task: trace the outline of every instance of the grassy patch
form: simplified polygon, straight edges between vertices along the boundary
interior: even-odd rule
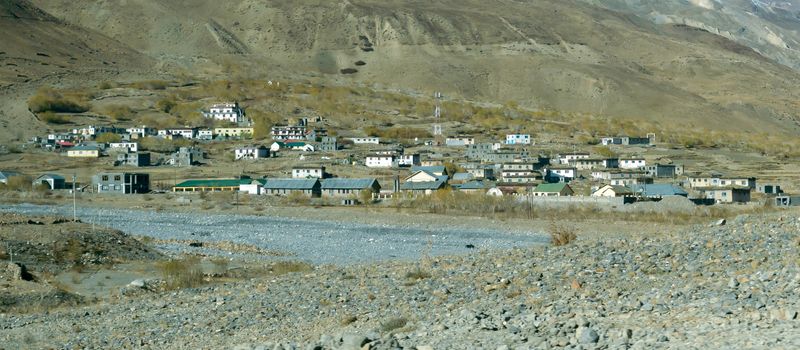
[[[187,258],[169,260],[156,264],[157,269],[161,274],[165,281],[168,289],[192,288],[203,284],[203,273],[199,258],[195,257],[185,257]]]

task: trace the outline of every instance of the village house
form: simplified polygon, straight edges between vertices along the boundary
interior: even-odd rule
[[[45,186],[46,188],[51,190],[64,189],[66,188],[66,181],[64,177],[60,175],[56,174],[43,174],[32,181],[32,186],[35,188],[41,186]]]
[[[420,154],[417,153],[413,154],[401,154],[396,156],[396,161],[398,166],[402,167],[419,166],[421,162],[420,161]]]
[[[448,175],[446,167],[442,165],[434,165],[430,166],[413,166],[411,170],[412,173],[420,171],[424,171],[437,176],[444,176],[446,179]]]
[[[628,197],[633,196],[633,192],[627,187],[623,186],[609,185],[605,185],[594,191],[591,195],[593,197]]]
[[[480,159],[482,162],[493,163],[504,163],[527,160],[529,156],[529,151],[522,149],[499,149],[492,152],[483,155]]]
[[[756,192],[759,193],[770,195],[780,195],[780,194],[784,193],[780,185],[774,184],[767,184],[758,182],[756,188]]]
[[[381,192],[381,187],[378,181],[373,178],[352,179],[346,178],[329,178],[321,181],[321,192],[323,197],[347,197],[360,196],[363,191],[368,191],[372,194],[377,194]]]
[[[690,188],[695,189],[726,187],[731,186],[740,187],[745,187],[753,189],[756,188],[756,177],[749,177],[725,176],[721,174],[701,174],[699,175],[692,175],[687,177],[687,181]]]
[[[67,150],[67,156],[74,158],[98,158],[100,155],[100,150],[97,146],[92,146],[78,145]]]
[[[226,128],[223,127],[219,128],[215,128],[214,133],[215,137],[244,139],[252,137],[254,130],[252,127],[234,127]]]
[[[322,152],[334,152],[338,150],[337,137],[325,136],[321,138],[318,150]]]
[[[503,163],[500,167],[500,180],[505,183],[534,183],[543,180],[542,174],[536,169],[538,165],[531,163]]]
[[[456,172],[458,173],[454,173],[451,177],[452,182],[456,182],[461,183],[469,181],[473,181],[474,177],[473,175],[467,172]]]
[[[631,178],[613,178],[609,180],[609,183],[614,186],[624,186],[629,187],[633,185],[646,184],[653,184],[653,178],[647,177],[635,177]]]
[[[574,164],[575,161],[581,159],[588,159],[590,158],[590,154],[585,152],[574,152],[569,154],[559,155],[558,158],[559,164],[564,165],[569,165]]]
[[[684,173],[684,169],[683,165],[671,164],[660,164],[656,163],[656,164],[645,166],[644,169],[648,175],[658,178],[674,178],[680,176]]]
[[[569,182],[577,177],[577,170],[575,167],[563,166],[554,166],[545,168],[545,172],[544,181],[551,183],[556,183]]]
[[[395,155],[371,155],[366,157],[365,161],[365,165],[370,168],[392,168],[395,164]]]
[[[151,154],[148,152],[134,152],[132,153],[124,153],[118,154],[113,166],[122,166],[143,167],[151,165]]]
[[[599,168],[616,168],[620,165],[618,159],[614,158],[603,159],[595,158],[587,158],[583,159],[579,159],[573,160],[571,164],[575,166],[579,170],[591,170]]]
[[[147,127],[143,125],[143,126],[127,128],[126,132],[131,135],[132,138],[143,138],[149,136],[156,136],[158,133],[156,129]]]
[[[651,138],[647,137],[631,137],[623,136],[621,137],[602,137],[600,140],[601,144],[606,146],[611,145],[649,145],[651,142]]]
[[[197,133],[197,139],[200,140],[209,141],[214,139],[214,131],[210,129],[199,129]]]
[[[619,160],[619,168],[624,169],[641,169],[645,167],[646,166],[646,162],[644,158],[622,158],[620,159]]]
[[[196,138],[197,132],[197,128],[188,128],[174,128],[162,129],[158,131],[158,136],[170,139],[170,135],[173,139],[175,136],[186,139],[192,139]]]
[[[173,187],[173,192],[216,192],[239,191],[241,184],[249,184],[253,181],[248,177],[244,176],[237,179],[206,179],[188,180],[178,184]]]
[[[537,197],[554,197],[573,196],[574,192],[568,184],[564,183],[554,183],[550,184],[539,184],[531,193],[532,196]]]
[[[96,127],[91,125],[85,128],[77,129],[73,129],[71,134],[76,135],[82,139],[86,140],[93,139],[98,135],[107,133],[114,134],[128,134],[127,130],[123,128],[119,128],[112,126],[102,126]]]
[[[474,179],[481,180],[485,179],[488,180],[495,180],[494,169],[490,167],[480,166],[478,167],[466,169],[467,172],[472,175]]]
[[[235,154],[235,160],[255,160],[259,159],[268,158],[270,154],[270,150],[264,146],[257,146],[249,146],[236,148],[234,152]]]
[[[273,153],[283,150],[290,150],[308,152],[315,152],[315,147],[311,144],[301,140],[287,140],[282,142],[280,141],[273,142],[273,143],[270,147],[270,151]]]
[[[508,145],[530,145],[531,143],[531,138],[530,134],[508,134],[506,135],[505,144]]]
[[[592,172],[591,176],[594,180],[598,180],[609,183],[610,185],[617,186],[627,186],[635,184],[644,184],[653,183],[653,179],[645,171],[637,170],[597,170]]]
[[[234,123],[242,123],[244,120],[244,111],[236,101],[232,103],[219,103],[211,105],[208,110],[203,112],[204,117],[222,121],[226,121]]]
[[[321,184],[320,180],[316,178],[300,179],[281,179],[267,178],[260,180],[262,189],[260,194],[268,195],[285,196],[295,193],[310,197],[321,197]]]
[[[120,142],[118,143],[110,143],[109,142],[108,147],[110,151],[115,151],[134,152],[138,152],[138,143],[132,142]]]
[[[475,140],[473,137],[465,136],[462,136],[458,137],[449,137],[445,139],[445,146],[452,147],[462,147],[466,146],[473,145],[475,144]]]
[[[306,130],[305,126],[296,126],[276,125],[271,128],[271,135],[274,141],[283,141],[293,139],[301,139],[305,138]]]
[[[490,153],[494,152],[496,149],[493,144],[489,143],[479,143],[477,144],[472,144],[466,145],[465,156],[470,159],[482,159]]]
[[[667,197],[679,196],[684,197],[688,197],[688,193],[683,189],[681,187],[670,184],[634,184],[629,186],[634,195],[641,197],[657,199]]]
[[[204,159],[204,154],[202,150],[194,147],[180,147],[178,151],[172,154],[166,162],[167,165],[180,166],[184,167],[187,166],[192,166],[198,164],[200,160]]]
[[[353,143],[354,144],[380,144],[380,138],[378,137],[352,137],[354,138],[349,138]]]
[[[414,194],[422,194],[427,195],[445,187],[447,183],[448,177],[445,175],[439,175],[423,170],[412,171],[412,174],[404,179],[404,181],[400,186],[400,190],[406,192]]]
[[[318,178],[322,179],[328,177],[327,175],[325,166],[318,165],[320,166],[304,165],[306,166],[296,166],[292,168],[292,178]]]
[[[714,202],[719,204],[724,203],[748,203],[751,199],[751,189],[748,187],[741,188],[729,187],[724,188],[708,188],[703,190],[706,199],[714,199]]]
[[[326,137],[327,135],[327,130],[322,128],[316,128],[309,130],[306,132],[305,139],[308,141],[316,142],[320,140],[322,137]]]
[[[20,173],[13,171],[0,171],[0,183],[7,184],[8,184],[9,179],[13,177],[17,177],[22,176]]]
[[[465,183],[452,185],[453,189],[461,192],[468,193],[481,194],[485,194],[491,189],[495,187],[493,183],[485,181],[471,181]]]
[[[96,193],[134,194],[146,193],[150,192],[150,179],[149,174],[141,173],[99,173],[92,178],[93,187]]]

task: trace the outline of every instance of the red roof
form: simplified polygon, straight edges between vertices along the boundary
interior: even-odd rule
[[[56,143],[63,147],[73,147],[75,144],[71,142],[63,140],[60,140]]]

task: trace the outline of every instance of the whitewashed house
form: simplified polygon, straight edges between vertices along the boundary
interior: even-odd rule
[[[235,102],[231,103],[222,103],[214,104],[210,106],[209,110],[203,113],[204,117],[211,118],[216,120],[227,121],[234,123],[240,123],[244,121],[244,112],[242,108]]]
[[[445,145],[449,147],[459,147],[463,146],[474,145],[476,140],[472,137],[448,137],[445,141]]]
[[[559,156],[559,163],[563,165],[573,164],[576,160],[583,159],[587,159],[591,158],[589,153],[581,152],[574,152],[576,153],[572,153]]]
[[[396,156],[396,161],[398,166],[406,167],[415,166],[419,166],[421,163],[419,154],[405,154]]]
[[[202,140],[213,140],[214,134],[213,130],[209,129],[199,129],[197,133],[197,139]]]
[[[297,166],[292,168],[292,178],[319,178],[321,179],[326,177],[326,170],[325,166]]]
[[[527,145],[531,144],[531,138],[530,134],[507,134],[505,144],[508,145]]]
[[[396,159],[394,155],[371,155],[366,157],[365,162],[365,166],[372,168],[391,168],[395,163],[395,159]]]
[[[141,138],[148,136],[153,136],[157,134],[157,130],[148,127],[143,125],[144,126],[127,128],[126,132],[132,136],[132,137]]]
[[[265,158],[269,157],[270,151],[267,147],[261,146],[249,146],[245,147],[242,147],[235,149],[235,160],[253,160]]]
[[[593,197],[625,197],[632,196],[633,192],[628,188],[623,186],[609,185],[605,185],[594,191],[591,195]]]
[[[378,137],[354,137],[349,139],[354,143],[352,144],[380,144],[380,138]]]
[[[638,169],[643,168],[646,166],[646,162],[644,158],[622,158],[620,159],[619,160],[619,168],[624,169]]]

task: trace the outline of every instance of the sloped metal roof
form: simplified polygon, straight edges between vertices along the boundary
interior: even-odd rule
[[[344,178],[331,178],[321,180],[322,190],[335,189],[364,189],[372,187],[372,183],[377,182],[377,180],[373,178],[362,178],[358,179]]]
[[[319,180],[315,178],[309,179],[280,178],[279,178],[268,178],[259,181],[262,182],[262,187],[266,189],[282,189],[305,190],[310,190],[317,186]]]

